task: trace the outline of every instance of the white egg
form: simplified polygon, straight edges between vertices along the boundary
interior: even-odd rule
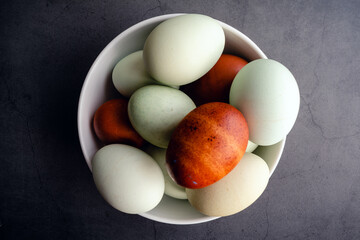
[[[294,124],[298,114],[300,103],[300,97],[298,85],[294,77],[286,67],[277,61],[268,59],[259,59],[249,63],[238,72],[232,84],[230,91],[230,104],[234,106],[242,112],[248,124],[249,130],[249,140],[258,145],[266,146],[274,144],[282,140],[290,131]]]
[[[258,145],[254,143],[249,140],[248,143],[246,150],[246,152],[250,152],[250,153],[254,151],[258,146]]]
[[[115,87],[119,93],[126,97],[130,97],[134,91],[142,87],[147,85],[158,84],[163,85],[163,84],[153,79],[148,73],[145,68],[143,60],[143,51],[141,50],[128,55],[119,61],[114,68],[112,74],[112,80]],[[178,86],[174,87],[178,89]]]
[[[135,130],[146,140],[157,147],[167,148],[172,133],[181,120],[192,110],[196,107],[193,101],[186,94],[179,90],[164,86],[150,85],[141,88],[134,92],[129,101],[128,106],[128,112],[130,121]]]
[[[198,14],[187,14],[172,18],[161,23],[152,31],[145,42],[143,55],[146,68],[152,77],[158,81],[170,85],[183,85],[189,83],[198,79],[212,68],[222,54],[225,44],[225,36],[222,28],[216,20],[207,16]]]
[[[203,188],[197,189],[186,189],[187,196],[192,206],[205,215],[214,216],[228,216],[239,212],[250,206],[252,204],[259,198],[267,186],[269,178],[269,169],[265,161],[255,154],[249,153],[245,153],[237,166],[226,176],[213,184]]]
[[[112,144],[104,147],[97,151],[92,160],[92,170],[94,181],[98,190],[102,196],[110,205],[119,210],[126,213],[133,214],[144,213],[156,207],[163,197],[164,191],[164,176],[158,164],[147,154],[141,150],[127,145],[119,144]]]
[[[169,175],[167,170],[166,163],[166,149],[162,148],[159,148],[149,144],[149,146],[147,146],[146,151],[149,155],[153,157],[160,167],[163,172],[165,180],[165,194],[171,197],[179,199],[187,199],[187,194],[186,196],[185,188],[175,183]]]

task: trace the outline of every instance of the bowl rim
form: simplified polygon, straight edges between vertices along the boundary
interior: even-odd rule
[[[81,149],[86,162],[88,166],[90,171],[92,171],[91,164],[91,157],[88,152],[86,152],[84,132],[83,128],[80,127],[83,119],[82,113],[85,106],[83,103],[84,101],[86,89],[88,88],[90,76],[93,74],[94,70],[98,63],[112,47],[129,33],[138,28],[141,28],[145,26],[154,22],[159,22],[178,16],[186,14],[193,14],[191,13],[172,13],[170,14],[166,14],[153,17],[143,20],[131,26],[120,33],[106,45],[104,49],[101,51],[92,64],[86,76],[81,89],[80,96],[78,101],[77,120],[78,135]],[[170,224],[182,225],[197,224],[211,221],[222,217],[213,217],[205,215],[199,218],[195,218],[190,220],[175,220],[153,215],[146,212],[146,213],[137,214],[151,220],[163,223]],[[237,36],[241,38],[255,50],[260,56],[260,58],[267,59],[267,56],[263,52],[251,39],[241,32],[235,28],[219,20],[215,19],[221,25],[223,29],[226,29]],[[270,177],[276,168],[279,162],[284,149],[286,137],[282,141],[280,149],[276,156],[276,161],[274,165],[272,170],[270,170]]]

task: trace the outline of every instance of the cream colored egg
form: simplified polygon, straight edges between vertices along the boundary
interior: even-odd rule
[[[298,86],[294,77],[286,67],[277,61],[268,59],[259,59],[249,63],[240,70],[236,76],[231,86],[230,93],[230,104],[234,106],[242,112],[248,124],[249,130],[249,140],[259,145],[266,146],[275,144],[285,138],[292,128],[294,124],[298,114],[300,103],[300,95]]]
[[[223,29],[215,19],[201,14],[185,14],[167,20],[158,25],[150,34],[145,42],[143,55],[146,68],[152,77],[158,81],[170,85],[183,85],[189,83],[198,79],[212,68],[222,54],[225,44],[225,37]]]
[[[258,146],[258,145],[254,143],[249,140],[248,143],[246,150],[246,152],[250,152],[250,153],[254,151]]]
[[[135,130],[146,140],[157,147],[167,148],[172,133],[181,120],[192,110],[196,107],[191,98],[181,91],[170,87],[154,85],[150,85],[141,88],[134,92],[129,101],[128,106],[128,112],[130,121]]]
[[[237,166],[226,176],[217,182],[207,187],[198,189],[186,189],[187,196],[191,205],[203,214],[211,216],[228,216],[239,212],[248,207],[258,199],[265,189],[267,185],[269,177],[269,168],[263,159],[251,153],[245,153]]]
[[[166,149],[157,147],[152,145],[148,145],[150,146],[147,146],[145,151],[151,156],[152,156],[159,165],[161,169],[163,172],[165,180],[165,194],[171,197],[179,199],[187,199],[187,194],[186,196],[185,188],[175,183],[169,175],[167,170],[166,163]]]
[[[113,83],[115,87],[119,93],[126,97],[130,97],[134,91],[144,86],[149,85],[156,84],[165,85],[153,79],[148,73],[145,68],[143,60],[143,51],[141,50],[128,55],[119,61],[114,68],[112,73],[112,77]],[[177,85],[175,88],[179,88]]]
[[[123,212],[131,214],[137,214],[146,212],[156,207],[163,197],[164,191],[164,176],[158,164],[147,154],[141,150],[127,145],[119,144],[112,144],[104,147],[97,151],[92,160],[92,172],[95,184],[102,197],[113,207]]]

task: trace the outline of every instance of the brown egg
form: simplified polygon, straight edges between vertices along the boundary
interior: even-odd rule
[[[191,205],[203,214],[211,216],[228,216],[239,212],[250,206],[254,202],[258,199],[265,189],[267,185],[269,177],[269,169],[265,161],[255,154],[249,153],[245,153],[238,165],[226,176],[217,182],[207,187],[199,189],[186,189],[187,196]]]
[[[210,185],[224,177],[227,174],[237,165],[244,153],[247,146],[249,133],[246,121],[241,112],[227,103],[215,102],[202,105],[193,110],[182,120],[174,131],[171,137],[166,154],[166,159],[170,176],[174,179],[177,184],[187,188],[201,188]]]
[[[181,89],[183,91],[191,97],[197,106],[205,103],[212,102],[229,102],[229,94],[231,85],[236,75],[248,62],[242,58],[233,55],[227,54],[222,54],[216,64],[206,74],[196,81],[186,85],[182,86]]]
[[[131,145],[139,148],[143,145],[144,141],[142,137],[138,134],[132,126],[129,120],[127,109],[128,104],[128,100],[124,99],[114,99],[106,102],[98,108],[94,115],[93,124],[95,132],[97,136],[104,144],[119,143]]]

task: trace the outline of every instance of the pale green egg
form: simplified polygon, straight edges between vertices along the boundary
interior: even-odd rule
[[[152,78],[148,73],[145,68],[143,60],[143,51],[141,50],[130,54],[125,57],[118,62],[115,66],[112,73],[112,80],[115,87],[122,95],[126,97],[130,97],[134,91],[144,86],[149,85],[159,84],[160,85],[165,85],[157,81]],[[174,86],[174,88],[179,88],[178,86]]]
[[[167,20],[158,25],[150,34],[145,42],[143,56],[146,68],[152,77],[158,81],[168,85],[183,85],[194,81],[201,77],[213,67],[220,57],[224,49],[225,43],[225,34],[219,22],[208,16],[197,14],[185,14]]]
[[[146,152],[158,163],[164,175],[165,183],[165,194],[171,197],[179,199],[187,199],[187,196],[184,187],[180,186],[172,180],[168,173],[166,163],[166,149],[162,148],[159,148],[149,144],[146,148]]]
[[[249,129],[249,140],[261,146],[267,146],[275,144],[285,138],[294,125],[299,111],[300,101],[300,95],[297,83],[291,72],[283,65],[275,60],[267,59],[258,59],[249,63],[239,71],[231,85],[229,98],[230,104],[237,108],[244,116],[247,122]]]
[[[156,207],[162,199],[164,192],[164,177],[160,168],[153,158],[141,150],[134,147],[122,144],[109,144],[97,151],[92,160],[92,172],[95,184],[102,197],[113,207],[123,212],[131,214],[137,214],[149,211]]]
[[[134,92],[129,101],[128,108],[129,119],[136,131],[147,141],[156,146],[163,148],[167,148],[172,133],[183,118],[196,107],[191,98],[181,91],[170,87],[154,85],[150,85],[141,88]]]

